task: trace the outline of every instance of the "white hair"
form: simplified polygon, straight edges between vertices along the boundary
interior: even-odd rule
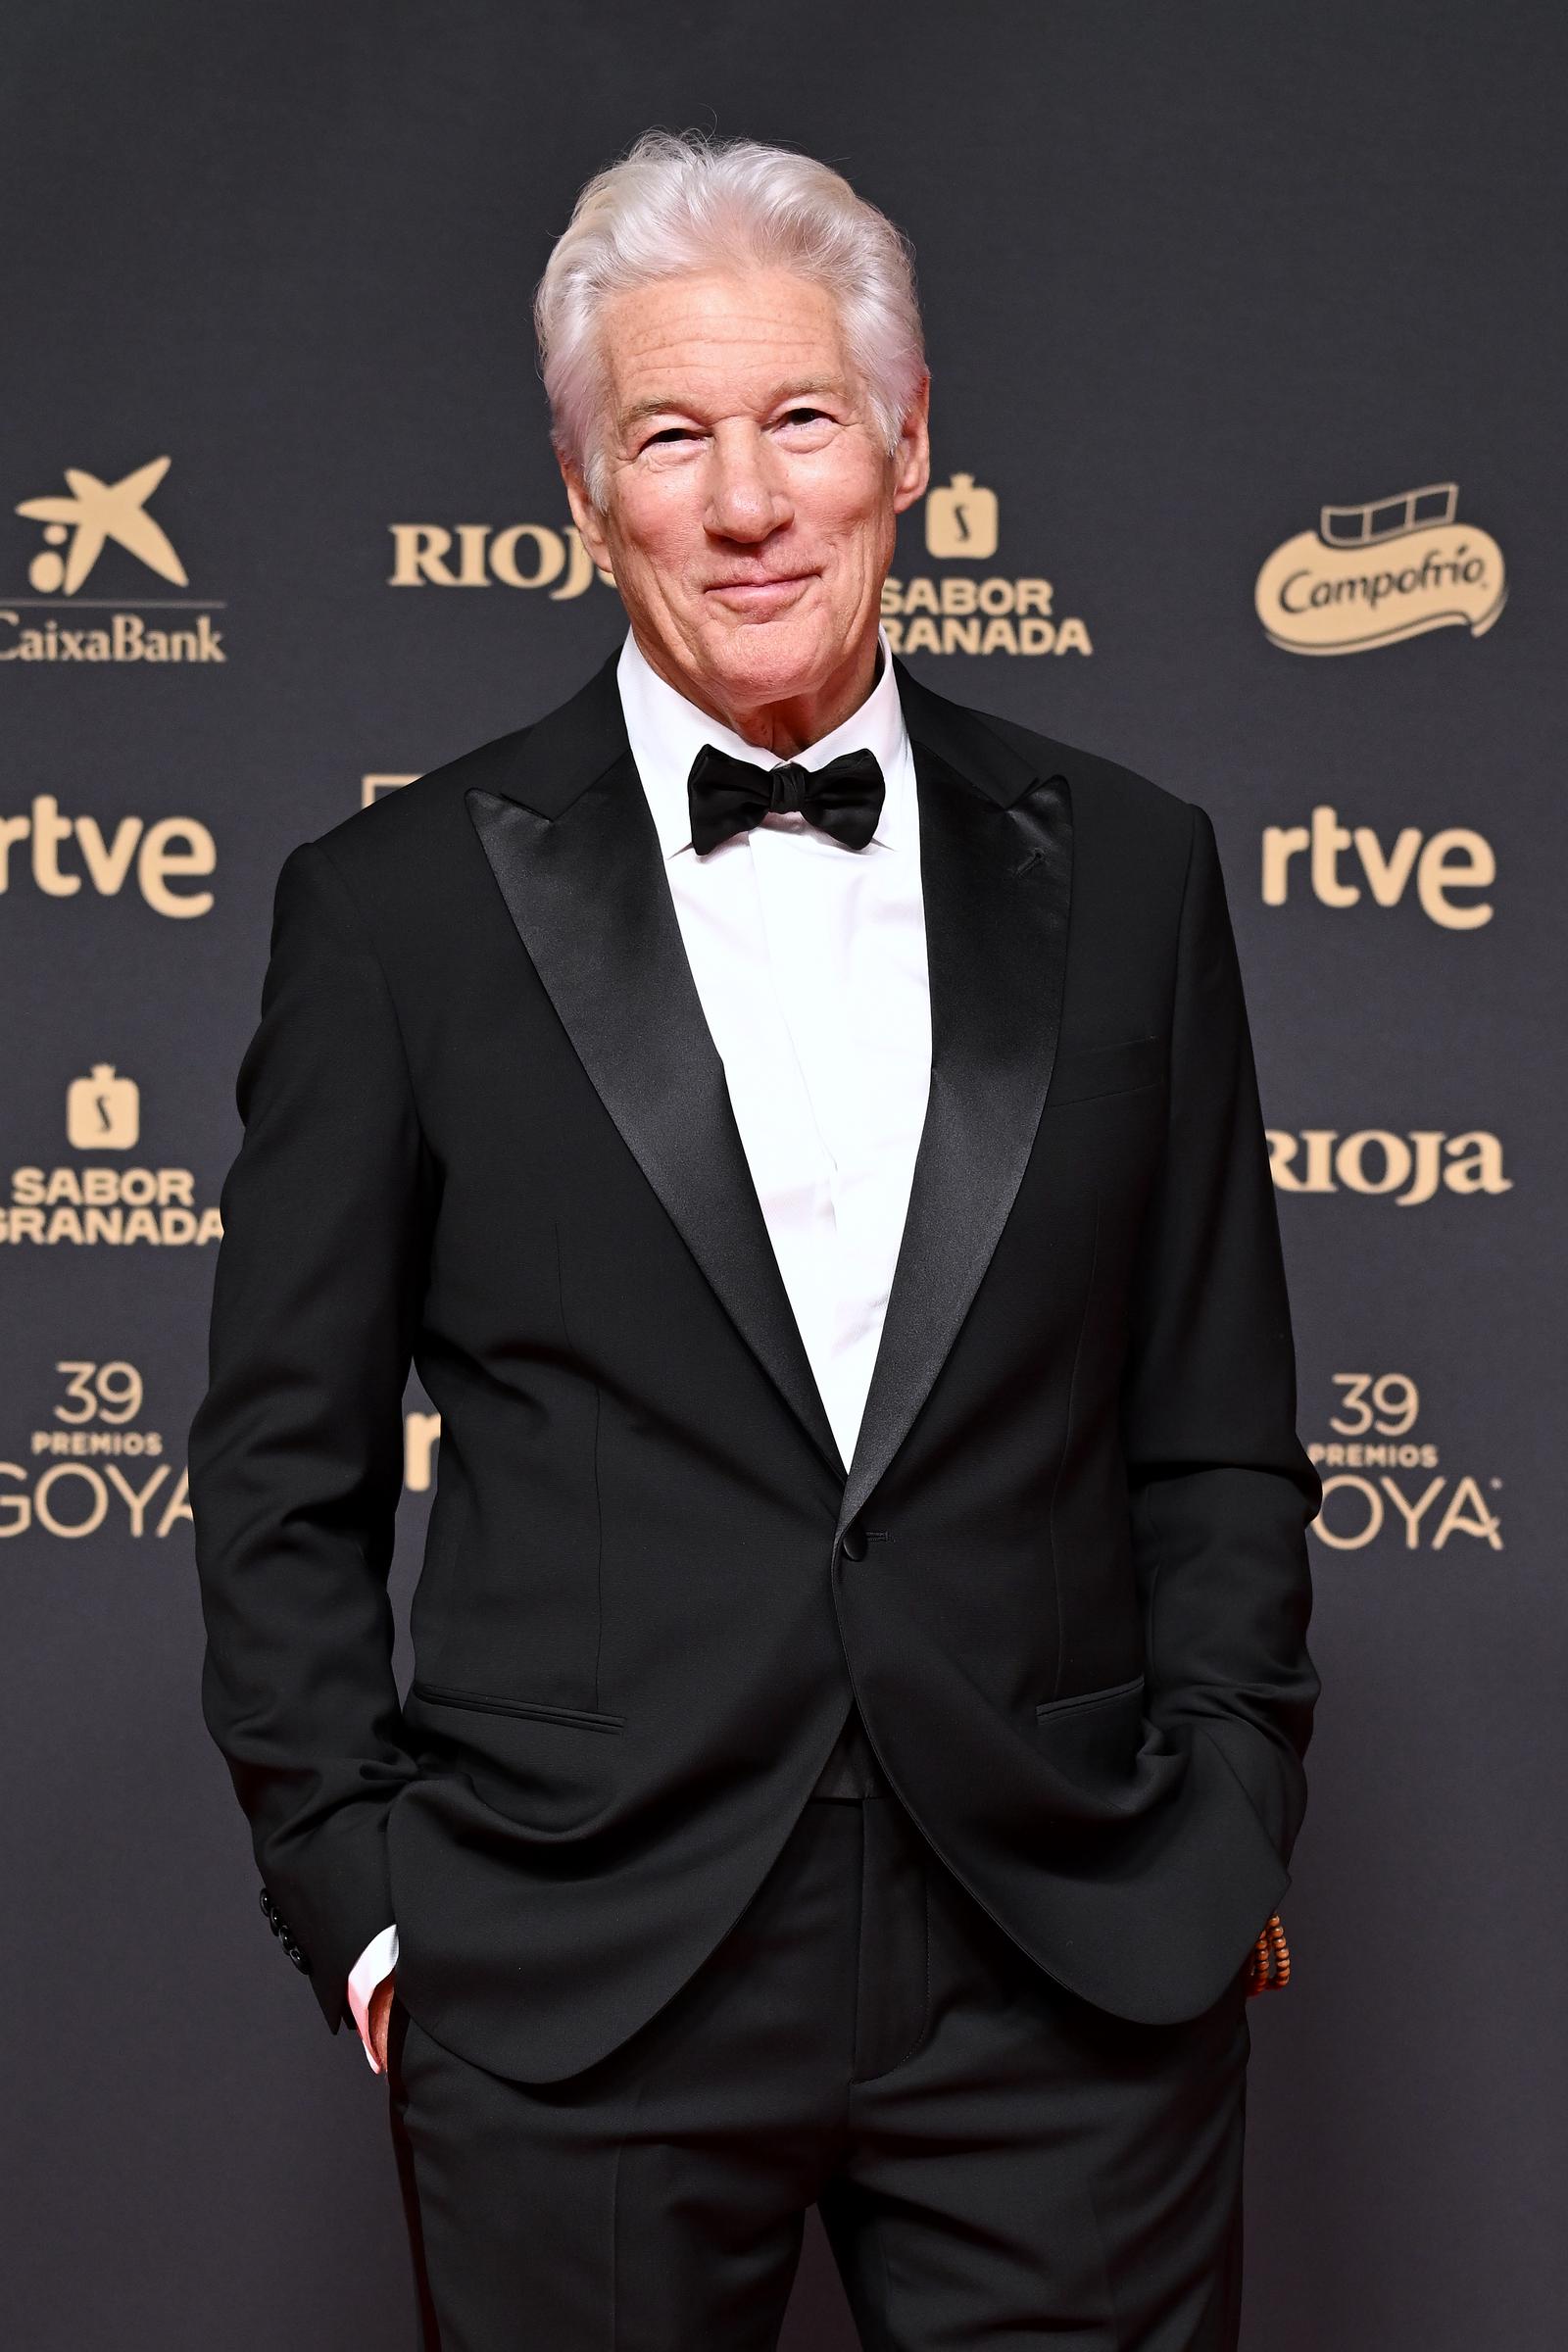
[[[621,291],[679,274],[724,269],[787,269],[823,287],[834,299],[850,361],[861,378],[875,429],[890,457],[926,367],[910,242],[892,221],[828,166],[792,150],[742,139],[719,140],[702,132],[651,129],[584,186],[535,291],[533,313],[555,447],[580,473],[594,507],[602,512],[607,485],[602,434],[606,369],[598,330],[603,305]]]

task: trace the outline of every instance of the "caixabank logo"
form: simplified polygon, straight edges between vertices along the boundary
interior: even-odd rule
[[[998,494],[966,472],[955,472],[945,484],[931,488],[924,503],[924,551],[944,568],[886,579],[882,590],[881,616],[894,653],[982,657],[1092,654],[1095,648],[1083,616],[1060,612],[1054,581],[1041,574],[1015,572],[1002,561],[1002,521]]]
[[[66,1143],[76,1158],[54,1165],[24,1164],[11,1168],[9,1203],[0,1204],[0,1244],[39,1247],[200,1247],[221,1238],[220,1214],[217,1204],[198,1205],[194,1171],[184,1166],[153,1166],[127,1157],[141,1142],[141,1096],[136,1081],[106,1060],[74,1077],[67,1087],[65,1104]]]
[[[1256,612],[1271,642],[1284,651],[1328,657],[1377,648],[1445,627],[1461,626],[1477,638],[1492,629],[1507,598],[1505,567],[1498,544],[1486,530],[1456,522],[1458,487],[1449,481],[1352,506],[1321,508],[1317,531],[1301,531],[1275,549],[1262,565],[1253,591]]]
[[[1406,1554],[1455,1554],[1480,1546],[1491,1552],[1502,1551],[1502,1479],[1451,1461],[1431,1438],[1417,1433],[1423,1403],[1417,1382],[1405,1373],[1337,1372],[1337,1409],[1327,1416],[1328,1436],[1308,1442],[1307,1449],[1323,1480],[1323,1500],[1310,1532],[1326,1549],[1357,1553],[1377,1545]]]
[[[189,587],[188,573],[164,524],[149,512],[149,503],[171,467],[166,454],[110,482],[75,465],[64,467],[65,491],[25,497],[14,506],[17,517],[33,526],[30,559],[24,557],[27,593],[0,593],[0,662],[50,666],[111,662],[145,667],[207,665],[226,662],[222,631],[211,617],[225,608],[221,600],[154,594],[146,577],[173,588]]]

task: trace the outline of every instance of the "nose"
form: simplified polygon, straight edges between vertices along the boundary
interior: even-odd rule
[[[765,436],[755,426],[735,422],[720,428],[714,435],[705,526],[711,535],[751,543],[762,540],[792,519],[793,509]]]

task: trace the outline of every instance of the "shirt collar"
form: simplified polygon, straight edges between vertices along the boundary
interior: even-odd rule
[[[656,824],[665,861],[692,847],[687,781],[693,760],[705,743],[767,769],[781,760],[711,718],[672,687],[651,666],[629,628],[617,662],[616,676],[631,750]],[[849,750],[870,749],[877,758],[886,785],[885,803],[869,848],[895,849],[907,834],[911,770],[906,728],[887,632],[879,626],[880,669],[868,698],[834,730],[796,756],[799,764],[813,771]]]

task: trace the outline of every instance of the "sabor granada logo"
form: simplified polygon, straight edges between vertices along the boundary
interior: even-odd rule
[[[998,568],[976,576],[973,570],[886,578],[881,595],[881,617],[895,654],[985,655],[1093,654],[1093,647],[1085,620],[1058,612],[1054,582],[1042,576],[1017,576]],[[940,562],[970,565],[994,563],[1001,543],[998,494],[966,472],[956,472],[945,485],[931,488],[924,502],[925,553]]]
[[[29,497],[16,505],[17,515],[42,526],[41,539],[26,567],[31,596],[0,596],[0,661],[30,662],[211,663],[226,662],[220,632],[209,616],[224,607],[217,600],[126,596],[81,596],[107,548],[118,549],[161,580],[176,587],[188,586],[187,572],[164,526],[147,512],[148,503],[169,470],[171,460],[166,454],[111,483],[75,466],[63,469],[69,493]],[[101,612],[105,619],[75,627],[54,617],[62,600],[71,600],[74,612]],[[189,619],[147,621],[144,613],[193,615]]]
[[[1318,530],[1299,533],[1275,550],[1262,564],[1253,594],[1256,612],[1271,642],[1285,651],[1321,656],[1367,650],[1447,626],[1463,626],[1476,638],[1491,629],[1506,600],[1505,566],[1497,543],[1484,529],[1455,523],[1457,486],[1449,481],[1360,505],[1322,508]]]
[[[200,1247],[221,1239],[220,1207],[197,1203],[195,1173],[187,1167],[133,1164],[99,1158],[48,1167],[28,1164],[12,1168],[10,1204],[0,1206],[0,1245]],[[68,1148],[86,1154],[124,1153],[134,1150],[141,1138],[141,1097],[137,1083],[106,1060],[72,1079],[66,1094],[66,1128]]]

